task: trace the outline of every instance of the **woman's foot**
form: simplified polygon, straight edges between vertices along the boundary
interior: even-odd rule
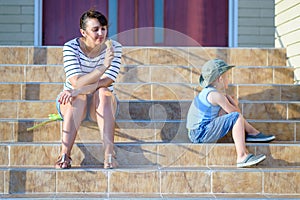
[[[71,164],[72,160],[71,157],[66,154],[62,154],[62,155],[58,157],[58,159],[55,164],[55,168],[58,169],[67,169],[71,168]]]
[[[104,169],[112,169],[117,167],[118,165],[117,161],[116,160],[116,156],[113,154],[108,154],[105,156],[104,165]]]

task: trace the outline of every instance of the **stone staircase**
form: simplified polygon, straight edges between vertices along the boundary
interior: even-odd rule
[[[62,62],[62,47],[19,47],[1,46],[0,54],[0,130],[0,198],[79,199],[83,198],[94,199],[157,199],[162,198],[231,199],[277,199],[300,198],[300,95],[298,86],[293,85],[293,69],[285,67],[286,49],[239,48],[159,47],[123,47],[123,65],[115,87],[115,92],[119,100],[118,114],[116,123],[115,146],[119,168],[111,170],[103,170],[102,148],[100,134],[95,123],[84,121],[80,129],[72,152],[72,170],[57,170],[52,167],[60,151],[61,131],[61,122],[54,122],[33,131],[25,131],[30,127],[47,119],[49,113],[56,113],[54,100],[62,88],[64,77]],[[256,167],[244,169],[235,168],[235,149],[230,134],[215,144],[193,144],[189,142],[185,125],[186,115],[192,99],[201,89],[198,85],[198,79],[203,63],[215,56],[237,66],[231,72],[231,82],[228,92],[239,98],[241,110],[246,118],[261,131],[276,134],[277,140],[270,143],[247,143],[249,150],[257,154],[262,153],[267,154],[267,159]]]

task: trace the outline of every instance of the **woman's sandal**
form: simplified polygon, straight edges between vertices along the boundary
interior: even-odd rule
[[[115,153],[114,155],[110,154],[109,154],[105,156],[104,165],[104,169],[112,169],[117,167],[118,166],[118,162],[117,164]]]
[[[72,160],[71,157],[66,154],[64,154],[60,156],[59,155],[58,159],[55,164],[55,168],[60,169],[67,169],[71,168],[71,164]]]

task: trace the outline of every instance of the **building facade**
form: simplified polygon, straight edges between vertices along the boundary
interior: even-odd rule
[[[222,34],[227,40],[226,44],[222,43],[218,46],[233,47],[253,47],[266,48],[270,47],[287,48],[287,65],[295,68],[295,82],[300,83],[300,55],[299,51],[300,45],[300,12],[298,12],[300,8],[300,0],[223,0],[226,4],[228,12],[224,22],[227,26],[227,32]],[[43,42],[44,32],[42,18],[47,12],[53,11],[47,7],[43,7],[46,3],[53,2],[53,0],[0,0],[0,45],[30,45],[38,46],[45,45]],[[162,9],[166,10],[166,6],[187,2],[191,3],[190,7],[183,7],[197,17],[196,13],[203,12],[199,7],[204,6],[214,6],[207,3],[212,1],[202,0],[198,1],[190,0],[153,0],[153,21],[151,25],[163,27],[166,22],[166,14]],[[109,16],[109,20],[115,22],[114,24],[118,23],[117,15],[113,15],[112,9],[120,11],[122,6],[131,2],[133,6],[131,12],[135,13],[138,4],[143,4],[144,0],[106,0],[106,12]],[[190,21],[185,22],[193,25],[197,23],[194,18],[186,19]],[[112,26],[112,31],[117,34],[119,26]],[[159,13],[163,13],[164,20],[158,20],[163,17]],[[168,17],[172,19],[172,15],[176,16],[176,12]],[[68,0],[61,0],[58,2],[62,3]],[[55,18],[54,23],[60,18]],[[187,29],[187,32],[192,32],[192,30]],[[140,14],[140,19],[144,16]],[[202,30],[200,26],[197,30]],[[196,2],[202,2],[201,5]],[[58,31],[61,28],[56,27]],[[134,18],[137,18],[137,13]]]

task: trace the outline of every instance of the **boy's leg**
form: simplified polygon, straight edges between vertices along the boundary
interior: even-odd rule
[[[235,144],[237,155],[237,163],[242,162],[247,156],[249,152],[248,151],[246,147],[245,140],[245,134],[244,119],[242,115],[240,114],[236,122],[233,127],[232,132],[232,136]]]

